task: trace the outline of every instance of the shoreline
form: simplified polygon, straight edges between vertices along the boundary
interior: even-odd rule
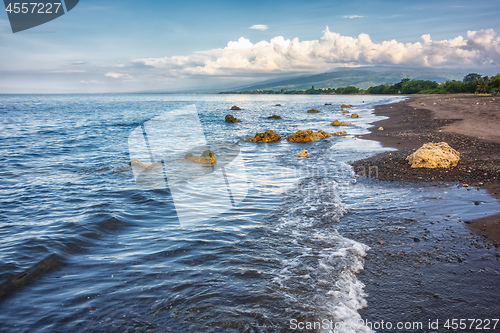
[[[417,95],[397,103],[376,106],[374,111],[377,116],[384,116],[389,118],[374,123],[372,133],[363,136],[363,139],[379,141],[383,146],[399,149],[397,151],[385,152],[370,158],[353,162],[352,166],[357,173],[365,176],[367,170],[376,170],[375,174],[367,174],[381,180],[388,181],[420,182],[458,184],[458,186],[484,188],[495,198],[500,199],[500,134],[497,129],[500,128],[500,98],[489,96],[467,95]],[[456,167],[448,169],[413,169],[407,164],[406,157],[427,142],[442,142],[446,142],[461,154],[460,162]],[[500,213],[471,221],[465,221],[471,230],[493,242],[496,246],[500,246]],[[380,126],[384,130],[377,130]]]
[[[481,218],[473,221],[464,221],[460,214],[451,216],[439,212],[439,206],[432,206],[433,211],[400,209],[395,206],[395,211],[385,212],[373,209],[342,217],[339,227],[341,234],[367,245],[371,248],[365,259],[363,271],[358,275],[364,286],[368,305],[360,311],[362,318],[372,323],[381,321],[390,322],[423,323],[423,327],[417,331],[429,333],[441,332],[447,320],[455,318],[478,318],[483,319],[497,317],[499,303],[495,293],[500,287],[498,264],[500,260],[498,230],[500,214]],[[469,120],[484,117],[494,125],[494,121],[488,117],[500,109],[499,101],[493,101],[490,110],[479,110],[468,115],[469,106],[481,101],[482,105],[493,97],[450,95],[418,95],[398,103],[376,106],[375,115],[389,118],[374,123],[370,133],[361,138],[378,141],[383,145],[398,150],[381,153],[369,158],[350,162],[354,170],[360,177],[359,182],[367,185],[381,181],[394,182],[394,186],[415,186],[428,184],[434,187],[448,186],[455,184],[481,205],[486,195],[482,192],[475,194],[475,187],[484,189],[498,201],[500,191],[499,182],[500,141],[494,133],[485,132],[486,139],[480,135],[465,135],[459,131],[463,121],[472,132],[477,123]],[[426,142],[446,142],[461,153],[461,160],[455,169],[412,169],[405,158]],[[376,228],[363,229],[357,226],[376,220]],[[453,111],[448,113],[439,110],[440,103]],[[431,328],[428,323],[440,321],[440,327]],[[379,200],[390,199],[390,195],[382,192]],[[405,330],[399,332],[415,332],[414,328]],[[466,329],[462,332],[476,332],[471,329]],[[392,187],[391,183],[378,185]]]

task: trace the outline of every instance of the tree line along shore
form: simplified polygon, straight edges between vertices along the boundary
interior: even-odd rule
[[[429,80],[423,80],[404,78],[400,82],[393,84],[388,83],[374,86],[367,89],[363,89],[353,86],[334,88],[320,88],[316,89],[313,85],[309,90],[288,90],[284,88],[280,90],[261,90],[220,92],[220,94],[306,94],[310,95],[321,94],[400,94],[404,95],[415,94],[456,94],[465,93],[469,94],[473,93],[497,95],[500,89],[500,74],[493,76],[485,76],[475,73],[471,73],[464,76],[463,81],[451,80],[440,83]]]

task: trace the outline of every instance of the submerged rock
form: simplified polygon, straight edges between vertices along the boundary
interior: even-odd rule
[[[340,136],[344,136],[348,134],[347,131],[338,131],[340,132],[335,132],[331,134],[333,135]]]
[[[246,142],[274,142],[279,141],[282,139],[280,135],[276,133],[272,130],[268,129],[266,132],[262,133],[257,132],[255,136],[244,141]]]
[[[278,119],[276,120],[283,119],[278,115],[273,115],[266,118],[269,119]]]
[[[132,166],[133,167],[138,167],[149,170],[162,166],[161,165],[160,163],[154,163],[150,165],[144,163],[137,159],[132,159],[128,164]]]
[[[353,113],[352,115],[351,113],[351,118],[359,118],[359,115],[357,113]]]
[[[342,103],[341,108],[350,108],[353,106],[351,105],[343,104]]]
[[[277,104],[274,106],[281,106],[281,104]]]
[[[409,162],[412,168],[446,168],[453,167],[457,165],[460,159],[460,154],[446,143],[444,141],[439,143],[427,143],[406,158]]]
[[[230,114],[229,114],[225,116],[225,122],[229,123],[233,123],[240,122],[242,121],[238,119],[237,118]]]
[[[328,106],[333,105],[330,103],[326,103],[323,105]]]
[[[239,106],[233,105],[231,108],[231,110],[241,110],[241,108],[237,107]]]
[[[319,113],[322,112],[316,109],[310,109],[306,112],[309,113]]]
[[[0,285],[0,300],[2,300],[10,294],[33,282],[37,279],[43,277],[43,275],[57,268],[63,264],[64,260],[60,255],[56,254],[52,254],[47,257],[30,268],[22,272],[11,277]]]
[[[324,131],[322,130],[315,132],[311,130],[300,130],[295,133],[291,135],[287,136],[287,140],[291,142],[295,142],[299,143],[308,142],[320,139],[326,138],[331,136],[332,134]]]
[[[198,157],[193,155],[194,154],[189,153],[185,155],[185,159],[192,162],[200,164],[216,164],[217,159],[214,153],[208,149],[206,149],[202,154],[202,155]]]
[[[334,126],[349,125],[352,123],[350,122],[341,122],[338,120],[336,120],[329,125]]]
[[[298,153],[297,156],[298,157],[307,157],[308,155],[308,151],[304,149]]]
[[[346,110],[342,110],[341,108],[342,113],[350,113],[350,111]]]

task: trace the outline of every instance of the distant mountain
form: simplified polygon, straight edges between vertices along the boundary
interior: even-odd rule
[[[382,68],[365,68],[341,69],[333,72],[289,78],[280,80],[278,79],[265,81],[247,86],[239,87],[231,91],[273,90],[279,90],[283,89],[290,90],[305,90],[310,89],[313,85],[316,89],[321,88],[334,88],[350,86],[354,86],[364,89],[374,86],[387,83],[396,83],[405,78],[427,80],[435,81],[439,83],[449,80],[462,80],[467,73],[465,72],[450,72],[426,70],[408,69],[397,69],[380,67]]]

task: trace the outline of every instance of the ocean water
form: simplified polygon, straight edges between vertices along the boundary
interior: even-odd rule
[[[369,133],[370,123],[382,118],[373,115],[371,106],[399,101],[400,97],[370,96],[168,95],[0,95],[0,284],[54,254],[61,258],[59,265],[0,300],[0,332],[145,332],[291,332],[291,321],[304,322],[326,321],[337,324],[336,332],[373,332],[359,322],[368,299],[363,281],[358,278],[370,247],[341,233],[339,224],[348,217],[348,235],[376,232],[378,222],[406,213],[419,217],[442,216],[472,218],[499,211],[499,204],[481,191],[405,184],[388,186],[382,182],[359,180],[347,163],[385,150],[379,144],[354,137]],[[237,147],[244,164],[244,196],[235,204],[216,215],[197,218],[194,212],[210,210],[210,202],[201,200],[196,189],[183,193],[192,205],[182,215],[197,221],[189,225],[182,225],[173,188],[143,188],[135,181],[130,162],[130,134],[151,120],[179,109],[195,107],[208,146]],[[303,144],[282,141],[270,144],[247,143],[242,140],[267,129],[273,129],[284,137],[300,129],[335,131],[346,129],[350,134]],[[339,111],[341,103],[351,104],[361,118],[353,119]],[[353,124],[341,129],[328,125],[336,118]],[[235,124],[224,123],[225,114],[232,114],[243,121]],[[310,157],[300,159],[295,156],[301,149],[308,149]],[[187,130],[185,138],[178,136],[177,147],[193,133]],[[334,330],[325,326],[308,331],[327,332]],[[242,111],[228,111],[233,104],[241,107]],[[273,114],[281,115],[282,120],[266,119]],[[322,110],[319,114],[306,113],[311,108]],[[187,128],[180,119],[178,128]],[[474,206],[479,197],[482,204]]]

